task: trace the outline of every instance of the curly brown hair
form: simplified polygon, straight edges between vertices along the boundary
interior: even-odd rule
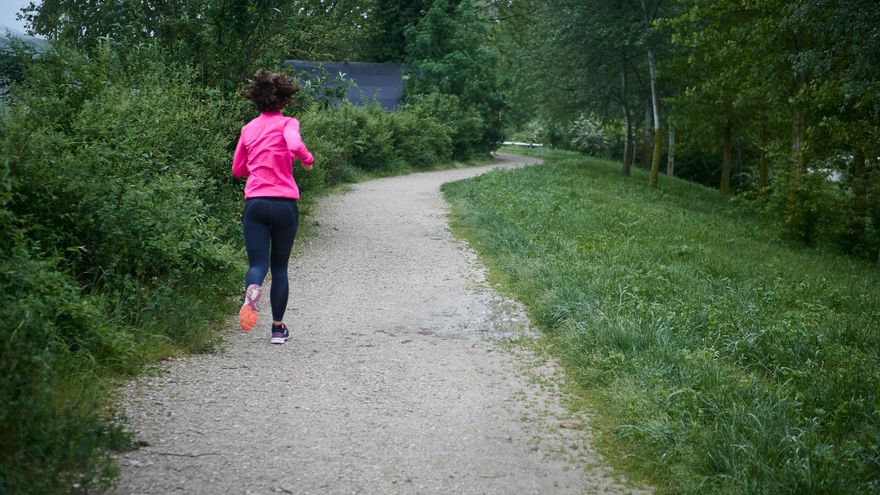
[[[241,97],[252,101],[260,112],[266,112],[279,111],[292,102],[294,95],[301,89],[289,79],[287,75],[280,73],[259,70],[245,87],[245,91],[241,93]]]

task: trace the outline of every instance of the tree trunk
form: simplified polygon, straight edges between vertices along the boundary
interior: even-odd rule
[[[867,217],[871,216],[868,205],[868,179],[865,175],[866,171],[866,158],[864,152],[860,151],[855,153],[853,160],[854,170],[852,183],[853,197],[853,219],[851,220],[853,225],[853,238],[852,243],[855,245],[870,246],[870,242],[866,237]],[[880,251],[878,251],[877,260],[877,264],[880,265]]]
[[[657,78],[653,52],[649,46],[647,52],[650,77],[650,82],[654,130],[654,142],[653,155],[651,164],[649,186],[656,189],[658,179],[660,159],[661,157],[661,135],[659,109],[659,97],[657,87]]]
[[[624,60],[622,75],[622,85],[621,89],[623,113],[625,126],[625,140],[623,162],[623,176],[630,176],[633,157],[633,151],[634,144],[632,124],[629,105],[628,92],[628,69]]]
[[[643,131],[643,145],[642,168],[648,170],[650,166],[652,155],[651,119],[650,101],[646,98],[645,101],[645,121]]]
[[[743,140],[739,137],[736,142],[736,158],[735,167],[733,175],[738,175],[742,173],[743,166],[742,157],[742,152]]]
[[[792,64],[793,75],[792,138],[792,152],[790,168],[790,173],[784,217],[787,221],[785,226],[789,234],[798,238],[808,245],[812,243],[815,223],[815,215],[806,204],[813,199],[807,197],[801,186],[806,170],[806,160],[804,154],[804,139],[805,123],[804,112],[800,100],[805,81],[804,68],[799,68]],[[800,55],[801,51],[801,32],[796,28],[793,34],[794,54]]]
[[[767,117],[763,116],[761,121],[760,134],[760,141],[759,177],[758,186],[758,198],[761,203],[765,200],[766,189],[768,184],[768,175],[767,144]]]
[[[727,195],[730,193],[730,180],[732,164],[732,126],[729,117],[725,126],[723,140],[723,157],[721,174],[720,191],[722,194]]]
[[[804,113],[800,106],[796,106],[793,115],[793,139],[792,144],[793,160],[796,171],[798,177],[806,172],[806,162],[803,150],[804,126]]]
[[[674,176],[675,144],[675,131],[673,123],[669,121],[669,134],[668,138],[669,144],[667,162],[667,167],[666,174],[671,177]]]
[[[794,70],[794,94],[795,102],[793,112],[793,131],[792,144],[794,176],[797,179],[806,172],[806,162],[803,150],[803,143],[805,127],[805,121],[803,108],[797,100],[801,97],[801,92],[805,84],[806,75],[803,68]],[[794,48],[795,53],[800,54],[801,40],[801,32],[796,28],[793,34]]]
[[[866,178],[864,178],[866,162],[864,153],[860,152],[856,152],[853,159],[854,171],[853,178],[851,185],[853,194],[852,205],[852,217],[853,235],[852,244],[856,245],[862,243],[866,240],[865,235],[866,217],[869,216],[867,205],[867,189]]]
[[[854,157],[854,177],[857,179],[861,179],[865,171],[866,165],[866,159],[864,153],[860,152],[857,152]]]

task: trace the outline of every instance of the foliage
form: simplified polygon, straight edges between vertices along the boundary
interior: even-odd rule
[[[232,199],[232,194],[218,194],[225,180],[228,138],[234,128],[237,105],[232,107],[194,85],[190,72],[164,66],[147,51],[140,52],[141,67],[115,56],[108,44],[91,57],[80,57],[64,52],[49,53],[33,66],[26,90],[17,95],[4,145],[12,151],[10,158],[16,163],[14,177],[19,181],[18,198],[11,204],[18,217],[38,219],[28,233],[35,240],[63,255],[82,283],[97,287],[125,288],[127,279],[145,281],[160,279],[165,283],[184,283],[183,274],[211,272],[229,266],[230,253],[225,250],[217,234],[231,235],[231,231],[223,231],[209,212],[233,212],[229,206],[216,201]],[[201,286],[210,286],[213,280],[199,277]]]
[[[571,149],[592,155],[603,155],[607,150],[610,143],[601,124],[594,118],[582,114],[572,123],[570,132],[571,138]]]
[[[520,126],[520,130],[512,133],[509,137],[512,141],[515,141],[531,143],[544,143],[547,139],[547,130],[545,121],[538,119],[533,119]]]
[[[880,51],[874,41],[880,33],[880,6],[852,0],[776,0],[761,2],[714,0],[606,1],[584,2],[516,0],[499,7],[499,12],[511,17],[509,28],[498,28],[504,58],[499,65],[514,73],[527,76],[509,78],[509,94],[528,95],[516,103],[516,116],[533,114],[566,126],[581,114],[597,116],[607,128],[624,128],[624,152],[635,147],[628,137],[635,127],[648,125],[640,117],[650,94],[645,54],[650,48],[656,61],[663,128],[675,127],[675,170],[727,192],[741,192],[766,206],[772,190],[781,235],[826,245],[839,244],[844,250],[877,260],[880,249],[873,251],[873,226],[877,224],[868,194],[875,188],[865,180],[876,176],[880,151]],[[811,231],[813,212],[831,205],[854,216],[838,224],[855,226],[843,237],[834,228]],[[845,176],[837,190],[817,184],[809,170],[826,169],[830,166]],[[528,121],[519,117],[518,127]]]
[[[371,12],[373,22],[371,26],[365,56],[366,61],[402,63],[406,58],[406,45],[405,30],[418,22],[431,4],[431,0],[419,0],[403,2],[395,0],[376,0],[375,5]]]
[[[79,1],[44,0],[31,4],[22,12],[33,33],[88,50],[96,49],[102,39],[112,39],[123,47],[134,49],[143,44],[157,44],[171,61],[193,67],[201,82],[229,93],[237,90],[239,84],[261,67],[277,68],[283,58],[344,59],[360,51],[365,34],[361,26],[366,8],[357,3],[314,0],[285,1],[279,0],[189,0],[170,2],[120,2],[113,0]]]
[[[388,164],[394,157],[394,152],[392,130],[387,124],[389,117],[382,109],[377,106],[361,108],[346,102],[332,111],[313,111],[302,116],[303,139],[314,149],[316,159],[324,164],[324,153],[333,156],[335,150],[339,157],[330,159],[325,163],[330,183],[338,183],[345,180],[341,177],[337,177],[335,165],[354,167],[367,172],[374,171]]]
[[[687,89],[669,101],[678,108],[682,126],[697,134],[690,142],[691,148],[706,149],[705,137],[727,127],[728,139],[732,122],[735,133],[746,140],[762,168],[760,176],[773,178],[769,207],[781,213],[778,224],[783,235],[809,243],[839,244],[845,250],[876,258],[877,252],[863,249],[873,243],[871,229],[856,228],[845,235],[846,225],[871,225],[877,222],[872,209],[863,207],[871,202],[865,180],[877,166],[876,158],[863,159],[861,168],[839,157],[846,156],[877,157],[880,135],[874,117],[879,114],[876,98],[863,92],[880,83],[880,72],[863,64],[867,60],[876,60],[877,50],[866,38],[877,34],[880,9],[855,2],[832,2],[805,0],[769,1],[759,9],[746,3],[713,1],[685,2],[687,11],[670,21],[674,41],[686,48],[685,55],[675,65],[677,74],[703,74],[685,85]],[[824,179],[828,174],[815,171],[842,172],[844,181],[832,184]],[[758,196],[763,202],[768,187],[761,178],[757,184]],[[767,165],[778,171],[769,175]]]
[[[880,280],[875,269],[863,261],[783,243],[753,210],[721,199],[714,191],[674,179],[665,181],[661,190],[650,193],[636,183],[620,179],[616,164],[569,154],[543,152],[548,165],[489,174],[445,187],[454,210],[454,222],[485,256],[495,275],[527,308],[562,354],[600,413],[597,423],[608,441],[633,462],[629,465],[659,484],[662,490],[677,493],[872,493],[880,491],[880,417],[880,355]]]
[[[812,170],[800,177],[783,176],[777,178],[768,193],[764,208],[769,212],[783,212],[773,216],[778,228],[786,238],[798,241],[807,245],[832,247],[864,257],[873,257],[880,247],[880,238],[874,223],[880,214],[880,189],[877,172],[872,170],[853,184],[841,183],[831,175],[837,173],[835,166]]]
[[[647,76],[642,73],[641,88],[635,85],[635,71],[644,69],[638,64],[644,56],[644,22],[637,11],[628,2],[604,1],[585,3],[574,3],[561,0],[554,0],[547,2],[533,2],[539,22],[532,22],[531,36],[539,39],[531,46],[536,52],[529,58],[526,66],[515,70],[524,70],[536,80],[535,89],[541,97],[535,102],[534,111],[560,122],[574,121],[583,112],[589,112],[604,118],[621,116],[621,105],[625,102],[631,105],[637,105],[636,92],[647,93]],[[624,69],[630,70],[632,79],[622,86],[622,73]]]
[[[82,297],[78,285],[61,271],[59,260],[43,259],[27,245],[20,227],[11,222],[12,216],[4,205],[2,209],[4,235],[8,236],[0,251],[0,316],[5,323],[0,330],[0,477],[0,490],[4,493],[60,493],[75,484],[85,489],[95,486],[105,486],[115,472],[109,461],[107,448],[120,446],[124,439],[116,426],[107,423],[100,411],[105,384],[97,378],[105,366],[124,372],[138,362],[137,347],[130,334],[104,321],[94,299]]]
[[[108,415],[104,395],[110,376],[135,372],[144,362],[182,350],[209,349],[216,335],[205,327],[229,309],[227,295],[239,285],[240,258],[230,239],[239,235],[233,221],[241,197],[227,177],[231,141],[241,112],[240,102],[226,103],[216,92],[200,89],[190,71],[165,64],[162,56],[146,47],[127,59],[106,42],[89,56],[59,47],[24,65],[24,84],[14,88],[14,98],[0,125],[0,136],[6,191],[2,205],[4,233],[0,287],[5,322],[17,322],[2,329],[0,435],[4,443],[0,460],[0,492],[58,493],[76,485],[83,489],[107,483],[114,473],[106,449],[126,440]]]
[[[402,111],[391,114],[391,118],[389,124],[392,130],[396,159],[409,166],[416,168],[421,168],[450,161],[453,157],[454,129],[438,120],[436,116],[431,116],[406,106]]]
[[[485,122],[477,111],[453,95],[437,94],[431,94],[411,97],[406,105],[405,109],[425,119],[433,119],[447,131],[452,143],[452,157],[458,160],[468,159],[481,151],[486,151],[483,147],[485,135]]]
[[[496,50],[486,42],[489,31],[486,20],[479,15],[473,1],[465,0],[452,5],[446,0],[435,0],[420,21],[406,30],[408,56],[415,69],[408,77],[408,94],[413,96],[437,93],[456,96],[463,107],[475,109],[482,120],[482,135],[476,151],[487,152],[495,148],[501,140],[502,112],[505,106],[500,90],[496,67],[499,56]]]
[[[395,112],[387,112],[378,105],[359,107],[347,102],[333,108],[313,107],[302,116],[302,129],[304,141],[309,145],[321,165],[318,170],[319,178],[312,178],[310,174],[305,174],[304,188],[338,184],[356,180],[365,174],[379,174],[398,173],[410,169],[425,168],[453,160],[471,158],[481,136],[481,122],[475,112],[462,110],[454,96],[432,95],[409,103]]]
[[[513,133],[510,137],[512,141],[523,141],[531,143],[538,143],[551,148],[558,149],[570,149],[572,145],[572,125],[564,126],[555,120],[535,119],[523,125],[519,131]]]

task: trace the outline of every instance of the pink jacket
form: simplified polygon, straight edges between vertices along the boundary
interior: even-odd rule
[[[262,197],[273,197],[299,199],[299,190],[293,176],[292,167],[293,157],[298,158],[307,170],[315,160],[303,142],[299,132],[300,124],[296,119],[283,116],[281,112],[266,112],[243,126],[235,152],[232,167],[232,173],[235,178],[247,177],[245,192],[245,198]]]

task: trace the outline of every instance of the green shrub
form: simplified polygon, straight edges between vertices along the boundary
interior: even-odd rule
[[[545,144],[550,145],[547,143],[549,123],[543,119],[535,118],[523,124],[520,129],[513,132],[509,135],[510,140],[530,143]]]
[[[487,151],[483,145],[483,131],[484,123],[478,112],[471,108],[465,108],[460,102],[459,98],[453,95],[437,94],[411,96],[404,110],[426,119],[432,119],[449,130],[449,134],[452,141],[452,158],[459,160],[465,160],[471,158],[479,152]]]
[[[450,129],[432,118],[423,117],[414,112],[404,110],[391,114],[391,124],[394,140],[395,153],[400,161],[412,167],[419,168],[450,161],[452,157],[452,138],[450,134]]]
[[[880,168],[874,167],[866,170],[862,176],[854,178],[851,185],[850,199],[845,212],[846,217],[845,232],[841,240],[841,245],[846,249],[854,253],[873,260],[880,260]]]
[[[74,482],[86,487],[92,484],[106,482],[112,470],[108,464],[106,448],[112,445],[111,427],[99,415],[101,384],[90,380],[98,371],[95,362],[101,356],[123,367],[131,366],[130,360],[135,360],[134,346],[130,337],[103,324],[95,307],[81,297],[76,284],[55,269],[52,263],[33,258],[23,248],[3,253],[0,265],[0,318],[6,323],[0,327],[0,449],[0,490],[4,493],[58,493],[64,491]]]
[[[570,131],[571,139],[570,146],[573,150],[596,156],[603,155],[608,152],[610,144],[602,125],[597,119],[581,114],[576,120],[572,122]]]
[[[387,112],[377,105],[358,107],[348,103],[329,108],[314,105],[301,117],[303,139],[315,155],[319,173],[312,178],[307,174],[299,174],[307,187],[356,181],[364,173],[397,173],[409,167],[425,167],[448,161],[452,158],[470,158],[474,153],[476,141],[458,143],[460,155],[455,155],[456,146],[453,135],[459,131],[463,139],[477,140],[479,124],[471,118],[477,114],[464,112],[456,106],[456,97],[437,96],[437,98],[426,98],[423,104],[406,106],[395,112]],[[447,112],[451,119],[464,118],[463,122],[455,120],[456,128],[440,119],[434,111]]]
[[[495,46],[487,42],[491,37],[491,24],[479,2],[436,0],[428,3],[421,19],[404,29],[407,57],[413,68],[407,75],[407,101],[418,104],[424,97],[432,102],[440,112],[433,115],[440,123],[456,128],[452,138],[456,149],[453,155],[456,159],[466,159],[477,153],[486,154],[497,148],[503,137],[503,123],[502,114],[506,107],[501,87],[498,65],[500,54]]]
[[[0,243],[0,321],[5,322],[0,328],[0,493],[56,493],[65,491],[75,483],[86,489],[94,485],[105,486],[115,472],[108,461],[107,448],[116,445],[122,437],[115,426],[109,425],[100,416],[102,382],[94,378],[102,367],[126,373],[139,363],[137,345],[131,335],[105,321],[93,299],[84,297],[76,283],[58,269],[54,260],[41,258],[29,244],[14,215],[7,207],[12,191],[8,161],[3,162],[3,187],[0,199],[0,223],[4,236]]]
[[[785,238],[809,245],[823,244],[825,245],[842,244],[847,236],[848,230],[852,225],[849,208],[852,202],[851,189],[843,185],[829,180],[827,174],[820,171],[810,171],[793,176],[788,170],[776,175],[770,189],[769,200],[765,206],[777,220],[777,227]]]
[[[231,253],[224,250],[217,234],[232,235],[227,223],[210,218],[218,211],[232,213],[232,208],[217,199],[231,200],[232,196],[216,194],[228,172],[229,123],[217,119],[227,106],[194,87],[190,73],[172,68],[150,67],[135,77],[108,54],[107,59],[68,62],[75,70],[60,75],[100,73],[106,78],[100,85],[89,83],[92,93],[87,97],[80,96],[76,81],[47,79],[45,63],[38,64],[35,77],[29,78],[29,88],[19,94],[7,129],[5,145],[11,150],[19,187],[11,207],[22,219],[32,219],[29,234],[34,240],[52,248],[69,262],[80,282],[96,288],[124,286],[127,278],[147,282],[153,279],[177,283],[189,277],[199,277],[201,284],[213,284],[211,275],[229,267]],[[54,112],[60,102],[74,100],[78,103],[64,112]]]
[[[111,377],[136,371],[143,363],[177,351],[206,349],[217,339],[208,325],[230,310],[228,295],[239,288],[243,257],[233,246],[240,233],[238,218],[242,190],[229,179],[230,150],[243,115],[241,104],[199,87],[190,71],[165,64],[161,54],[146,48],[129,60],[106,44],[89,58],[70,50],[51,51],[25,64],[24,84],[14,88],[14,98],[0,121],[0,157],[4,162],[3,193],[0,214],[5,238],[0,243],[0,315],[7,324],[0,331],[0,394],[0,491],[7,493],[56,493],[105,484],[115,472],[106,450],[126,440],[109,416],[104,392]]]
[[[323,176],[308,180],[315,181],[321,177],[325,183],[331,185],[355,181],[362,172],[354,163],[355,148],[349,141],[347,134],[355,131],[355,122],[348,117],[357,110],[352,109],[345,112],[321,109],[314,107],[301,116],[301,131],[303,139],[314,155],[316,160],[316,168],[322,171]],[[298,177],[306,176],[306,174],[299,174]]]
[[[328,183],[333,184],[352,181],[357,175],[348,167],[353,167],[362,171],[375,171],[388,166],[394,159],[394,151],[391,130],[387,124],[388,118],[381,109],[357,107],[347,102],[335,108],[329,109],[314,107],[302,116],[302,132],[304,141],[313,151],[320,166],[326,170]]]

